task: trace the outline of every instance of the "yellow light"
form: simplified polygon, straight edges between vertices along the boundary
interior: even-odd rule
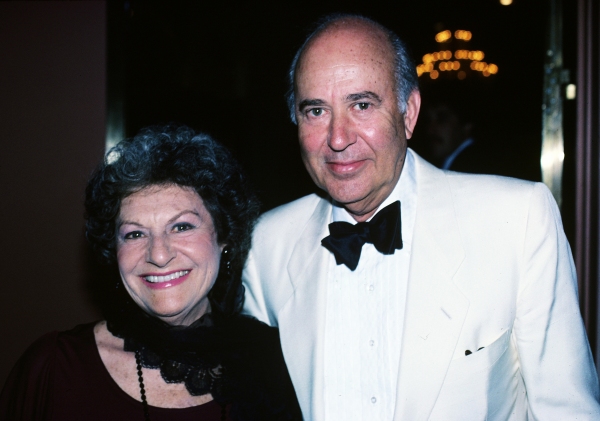
[[[494,64],[489,64],[488,69],[489,73],[492,74],[496,74],[498,71],[498,66]]]
[[[427,54],[423,56],[423,63],[427,64],[433,61],[433,57],[432,54]]]
[[[455,70],[459,70],[460,68],[460,62],[456,61],[455,60],[452,64],[452,69]]]
[[[439,75],[438,71],[434,70],[433,71],[429,73],[431,74],[430,75],[431,79],[436,79],[440,76]]]
[[[568,84],[566,88],[566,99],[571,100],[575,99],[576,97],[576,85],[574,84]]]
[[[487,71],[483,71],[483,73],[482,73],[484,77],[489,77],[490,75],[490,73],[486,70]]]
[[[452,52],[448,50],[447,49],[444,53],[444,57],[447,61],[448,60],[452,58]]]
[[[466,77],[466,73],[462,70],[458,72],[457,77],[460,80],[464,80]]]
[[[441,62],[439,65],[439,70],[441,71],[445,71],[446,69],[446,62]]]
[[[433,69],[433,63],[428,63],[426,66],[426,72],[431,72]]]
[[[475,61],[471,62],[470,67],[473,70],[477,70],[476,68],[477,62],[473,62]]]
[[[506,6],[507,6],[512,4],[512,0],[500,0],[500,4]]]
[[[440,53],[436,52],[434,54],[433,52],[432,58],[433,56],[433,61],[438,61],[440,59],[439,54]]]
[[[452,34],[450,30],[445,30],[436,34],[435,39],[438,43],[442,43],[447,41],[452,38]]]
[[[469,31],[465,31],[465,36],[464,40],[467,41],[469,41],[472,37],[472,33]]]

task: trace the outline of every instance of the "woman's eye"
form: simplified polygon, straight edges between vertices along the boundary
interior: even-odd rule
[[[365,110],[369,108],[370,107],[370,103],[359,103],[355,106],[360,110]]]
[[[188,223],[178,223],[173,227],[173,231],[178,232],[183,232],[191,229],[195,227],[194,226]]]
[[[141,238],[143,235],[144,234],[140,231],[131,231],[133,232],[129,232],[124,235],[124,239],[128,240],[130,239],[134,239]]]

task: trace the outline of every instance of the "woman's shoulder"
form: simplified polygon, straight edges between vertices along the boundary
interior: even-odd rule
[[[47,402],[52,391],[52,383],[56,366],[63,361],[69,361],[73,353],[79,352],[80,344],[92,339],[93,347],[93,327],[95,323],[91,323],[84,325],[80,325],[70,330],[61,332],[53,331],[43,335],[32,343],[25,351],[18,360],[11,371],[2,390],[0,397],[0,415],[18,414],[29,420],[25,414],[40,408],[48,408]]]
[[[54,331],[44,334],[32,343],[25,351],[19,359],[16,366],[22,370],[26,369],[37,374],[43,372],[56,357],[57,353],[64,352],[77,347],[82,343],[89,343],[93,336],[93,329],[96,322],[74,326],[71,330],[61,331]]]

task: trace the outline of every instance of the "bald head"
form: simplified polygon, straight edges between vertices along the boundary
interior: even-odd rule
[[[363,43],[364,48],[372,48],[381,55],[382,64],[389,67],[390,74],[393,81],[397,99],[398,108],[402,113],[406,111],[406,107],[409,96],[414,90],[418,90],[418,79],[414,64],[408,55],[404,43],[391,31],[380,24],[368,18],[357,15],[331,15],[324,18],[314,31],[309,35],[302,46],[297,52],[292,63],[288,76],[289,87],[287,97],[287,101],[292,121],[296,124],[296,84],[297,72],[307,51],[320,40],[324,38],[335,41],[330,45],[336,46],[336,38],[350,35],[357,38],[363,37],[359,42]]]

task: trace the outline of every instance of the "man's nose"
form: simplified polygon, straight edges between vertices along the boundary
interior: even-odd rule
[[[351,128],[346,118],[340,115],[334,115],[331,120],[329,129],[328,146],[333,150],[339,152],[344,150],[355,141],[351,133]]]
[[[147,256],[147,261],[152,264],[158,267],[164,267],[175,257],[175,253],[171,246],[169,240],[164,236],[153,236],[150,241],[148,245]]]

